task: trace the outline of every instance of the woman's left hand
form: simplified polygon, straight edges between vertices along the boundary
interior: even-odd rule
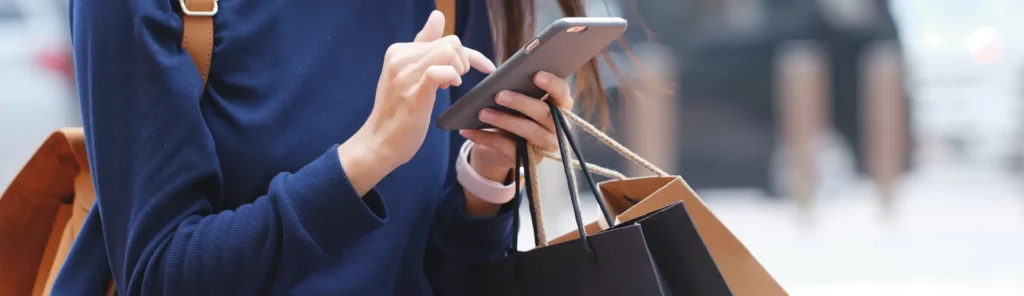
[[[515,135],[524,138],[532,145],[548,151],[557,151],[558,145],[554,122],[548,106],[543,100],[549,100],[561,109],[571,109],[573,105],[569,87],[564,79],[547,72],[539,72],[534,77],[535,84],[549,94],[544,98],[534,98],[511,91],[500,91],[495,98],[498,104],[526,115],[526,117],[519,117],[493,109],[483,109],[478,116],[481,121],[496,127],[499,131],[475,130],[461,130],[460,134],[474,143],[470,156],[470,164],[473,169],[486,178],[499,182],[506,181],[511,168],[515,166],[516,152]]]

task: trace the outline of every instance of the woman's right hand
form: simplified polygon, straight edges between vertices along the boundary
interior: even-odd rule
[[[424,140],[429,126],[437,89],[461,85],[461,76],[473,68],[488,74],[496,68],[492,62],[480,52],[464,47],[456,36],[442,37],[445,21],[442,13],[434,10],[413,42],[392,44],[387,50],[377,87],[374,107],[368,119],[356,134],[339,147],[339,155],[343,167],[357,191],[362,196],[389,172],[409,161],[420,148]]]

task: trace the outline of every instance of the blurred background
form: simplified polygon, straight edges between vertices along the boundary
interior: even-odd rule
[[[621,16],[631,21],[625,39],[628,49],[613,44],[610,56],[628,77],[622,85],[607,67],[603,73],[613,95],[610,135],[665,170],[682,176],[792,295],[1024,295],[1024,193],[1022,167],[1024,147],[1024,24],[1021,0],[595,0],[587,2],[589,14]],[[541,176],[548,236],[565,233],[575,228],[568,199],[560,162],[546,161]],[[586,160],[638,176],[650,174],[583,135]],[[555,1],[544,1],[538,8],[539,24],[561,17]],[[599,211],[589,196],[583,199],[587,221],[598,219]],[[532,229],[523,227],[519,247],[532,248]]]
[[[74,90],[73,63],[70,48],[67,0],[0,0],[0,144],[0,189],[5,188],[21,167],[49,134],[56,128],[80,125],[80,112]]]
[[[1024,295],[1024,116],[1024,39],[1023,0],[592,0],[586,2],[590,16],[615,15],[631,21],[623,43],[608,48],[624,79],[614,75],[607,63],[602,65],[611,99],[610,134],[670,173],[681,175],[793,295]],[[80,124],[68,37],[66,0],[0,0],[0,190],[54,128]],[[561,234],[574,228],[570,207],[560,164],[548,161],[542,165],[542,193],[544,200],[548,233]],[[587,160],[637,176],[648,174],[582,134]],[[545,24],[561,16],[554,0],[537,0],[537,24]],[[587,220],[599,217],[590,197],[583,198]],[[530,248],[532,230],[524,225],[520,248]]]

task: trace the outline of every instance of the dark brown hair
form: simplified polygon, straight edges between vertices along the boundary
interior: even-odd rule
[[[490,0],[490,17],[495,46],[495,55],[499,63],[505,61],[518,51],[534,34],[536,25],[535,8],[535,0]],[[574,97],[588,118],[597,113],[600,119],[601,126],[606,127],[610,121],[606,95],[604,91],[604,86],[598,72],[597,57],[587,63],[577,74],[574,88],[575,92]],[[574,17],[585,16],[583,0],[556,0],[565,17]],[[619,69],[610,58],[607,52],[602,52],[599,56],[604,59],[618,80],[623,94],[629,93],[624,89],[627,85]],[[623,41],[620,37],[619,42],[626,50],[626,54],[631,60],[635,60]]]

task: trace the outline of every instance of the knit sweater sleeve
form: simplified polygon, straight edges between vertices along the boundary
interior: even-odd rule
[[[361,199],[349,183],[334,146],[295,172],[282,172],[272,179],[264,194],[233,210],[219,210],[216,206],[221,200],[222,176],[213,137],[200,110],[205,89],[195,66],[180,45],[182,23],[176,1],[153,1],[79,0],[72,3],[73,46],[90,162],[94,174],[105,243],[113,277],[120,295],[233,295],[258,294],[270,285],[301,280],[301,276],[275,274],[293,268],[317,254],[340,252],[386,221],[386,210],[375,190]]]

